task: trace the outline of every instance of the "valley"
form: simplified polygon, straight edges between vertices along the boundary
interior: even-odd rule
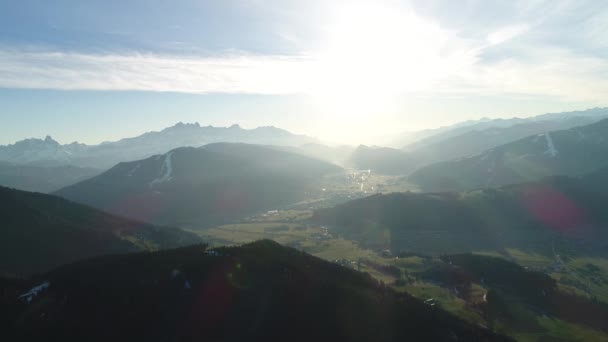
[[[608,215],[604,207],[608,200],[608,169],[603,158],[604,111],[591,111],[590,116],[527,120],[471,122],[431,133],[420,133],[421,140],[403,149],[374,146],[331,146],[272,128],[249,131],[236,127],[221,129],[184,124],[105,146],[125,157],[134,150],[142,156],[153,151],[143,147],[151,141],[159,153],[139,159],[124,160],[104,171],[83,168],[65,160],[64,146],[50,140],[22,142],[6,148],[12,159],[7,162],[18,187],[55,182],[55,174],[66,176],[58,182],[73,182],[47,195],[0,187],[3,218],[8,225],[0,231],[3,242],[0,284],[7,317],[22,317],[5,327],[27,339],[48,335],[46,315],[51,313],[52,326],[61,326],[60,320],[83,323],[98,332],[100,324],[121,325],[119,321],[79,317],[88,307],[63,305],[63,298],[88,291],[72,281],[80,277],[105,285],[98,287],[89,305],[98,307],[103,299],[110,302],[103,310],[113,316],[124,307],[102,291],[115,285],[129,293],[123,300],[146,308],[136,291],[171,297],[179,287],[178,305],[160,303],[181,317],[194,299],[189,290],[213,285],[207,272],[226,266],[216,291],[227,291],[238,297],[236,307],[253,310],[263,304],[254,297],[268,298],[269,285],[287,291],[280,300],[294,300],[300,288],[289,281],[303,269],[321,263],[303,279],[318,279],[328,268],[361,277],[367,285],[353,291],[376,298],[390,296],[390,307],[373,326],[385,325],[391,335],[403,333],[391,323],[404,300],[419,313],[425,312],[424,325],[441,316],[457,319],[464,335],[471,334],[483,340],[500,340],[505,336],[520,341],[608,341]],[[328,299],[354,301],[366,307],[363,317],[388,305],[350,295],[351,285],[332,278],[330,294],[306,312],[316,312]],[[155,315],[143,315],[143,322],[163,322],[159,332],[169,337],[174,322]],[[217,319],[247,327],[240,315],[228,309],[229,315]],[[226,330],[214,329],[210,335],[198,330],[198,336],[237,336]],[[99,267],[119,268],[120,273],[105,269],[107,280],[90,273]],[[145,266],[140,275],[153,286],[131,277],[134,265]],[[240,267],[252,267],[256,271],[236,281]],[[236,142],[203,143],[209,139],[222,139],[228,133]],[[243,143],[254,138],[280,143],[276,145]],[[320,322],[304,313],[298,317],[315,327]],[[182,284],[166,282],[161,272],[173,274]],[[410,333],[428,337],[429,331],[409,327]],[[259,336],[277,333],[264,323]],[[273,297],[272,310],[287,310]],[[449,159],[449,155],[461,156],[487,148],[477,155]],[[546,127],[565,130],[535,134]],[[183,265],[192,263],[198,266],[185,273]],[[58,158],[25,163],[41,156]],[[29,179],[19,175],[25,170],[33,170]],[[290,267],[276,263],[287,257]],[[64,327],[54,331],[60,336],[68,331]],[[19,329],[26,322],[36,329]],[[326,317],[331,326],[343,324]],[[484,172],[496,171],[489,181]],[[162,150],[181,143],[191,145]],[[489,145],[474,145],[479,138]],[[594,155],[580,154],[580,148]]]
[[[608,342],[608,0],[431,0],[280,0],[80,1],[0,0],[0,342]]]

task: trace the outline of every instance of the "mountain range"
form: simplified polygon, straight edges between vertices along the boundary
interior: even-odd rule
[[[340,165],[395,174],[407,174],[418,168],[434,163],[477,154],[494,147],[531,135],[589,124],[608,117],[608,108],[596,108],[591,110],[539,115],[531,118],[489,119],[471,120],[440,128],[408,133],[408,144],[401,145],[404,154],[395,149],[372,147],[329,146],[321,143],[318,139],[292,133],[272,126],[245,130],[238,125],[227,127],[201,126],[197,123],[189,124],[180,123],[157,132],[148,132],[139,136],[95,145],[86,145],[75,142],[63,145],[48,136],[44,139],[26,139],[11,145],[0,146],[0,161],[16,165],[43,167],[70,166],[99,169],[107,169],[121,162],[133,161],[164,153],[179,147],[198,147],[215,142],[237,142],[273,146]]]
[[[162,155],[157,155],[143,160],[121,163],[98,176],[57,191],[58,196],[132,218],[162,224],[200,227],[224,223],[263,210],[270,210],[282,205],[299,201],[321,192],[320,180],[322,176],[342,171],[338,166],[301,155],[256,145],[228,143],[216,143],[197,148],[179,148]]]
[[[418,184],[423,191],[454,191],[467,190],[533,181],[547,176],[558,175],[578,176],[587,174],[608,166],[608,141],[604,139],[608,134],[608,119],[590,125],[558,131],[547,132],[527,137],[483,152],[473,156],[451,160],[434,164],[418,169],[408,178],[414,183]]]
[[[141,251],[148,251],[182,246],[200,242],[199,237],[176,228],[161,227],[117,217],[100,211],[53,196],[0,187],[0,217],[2,221],[0,232],[0,273],[22,275],[48,271],[57,266],[85,258],[94,256]]]
[[[472,130],[465,133],[453,136],[444,136],[437,141],[429,141],[430,139],[424,139],[406,148],[413,156],[418,161],[418,165],[422,165],[475,155],[483,152],[489,149],[518,140],[522,138],[547,132],[560,130],[583,126],[597,122],[603,117],[569,117],[553,119],[537,120],[515,124],[511,126],[503,127],[499,126]]]
[[[162,154],[179,147],[197,147],[216,142],[238,142],[254,144],[271,145],[298,146],[310,143],[318,143],[316,139],[302,135],[297,135],[275,127],[260,127],[253,129],[244,129],[237,125],[226,127],[201,126],[197,123],[185,124],[180,122],[174,126],[166,128],[158,132],[149,132],[136,137],[123,139],[113,142],[104,142],[98,145],[89,145],[74,143],[62,145],[48,136],[44,139],[29,139],[20,141],[12,145],[0,146],[0,160],[16,164],[24,164],[40,166],[48,166],[69,165],[105,169],[109,168],[120,162],[137,160],[158,154]]]
[[[608,118],[608,108],[597,108],[589,110],[570,112],[546,114],[528,118],[496,119],[484,119],[468,121],[445,127],[417,132],[411,142],[402,148],[369,147],[361,146],[353,152],[348,161],[349,165],[361,169],[370,169],[380,173],[405,175],[423,167],[444,161],[452,160],[476,155],[493,148],[516,141],[523,138],[552,131],[562,130],[589,125]]]
[[[417,139],[413,142],[401,146],[406,150],[414,150],[422,146],[431,145],[447,139],[459,136],[471,132],[478,132],[490,129],[507,129],[504,134],[508,136],[504,138],[507,139],[510,134],[516,136],[519,129],[529,130],[523,133],[529,135],[543,132],[550,128],[549,130],[555,130],[566,129],[582,125],[590,124],[608,117],[608,108],[595,108],[587,110],[544,114],[524,118],[515,117],[507,119],[500,118],[496,119],[483,118],[478,120],[470,120],[437,129],[421,131],[425,132],[424,137]],[[535,126],[542,130],[529,133],[534,130]],[[494,133],[494,135],[499,135],[503,133]],[[501,143],[509,142],[506,140]],[[512,127],[516,127],[513,129],[508,129]]]

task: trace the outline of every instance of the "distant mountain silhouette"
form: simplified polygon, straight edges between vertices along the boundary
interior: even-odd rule
[[[88,149],[86,145],[76,143],[61,145],[50,136],[48,136],[44,139],[28,139],[17,142],[14,145],[0,146],[0,161],[16,164],[20,164],[38,166],[56,166],[69,165],[75,154],[81,153]]]
[[[462,122],[449,126],[422,131],[425,134],[419,134],[420,137],[412,142],[402,145],[406,151],[413,151],[419,148],[437,144],[452,138],[465,135],[468,133],[482,132],[488,129],[496,137],[490,138],[492,143],[496,142],[500,144],[506,143],[533,134],[540,133],[544,131],[566,129],[578,126],[589,124],[608,118],[608,108],[594,108],[587,110],[544,114],[525,118],[520,118],[516,117],[508,119],[493,119],[485,118],[477,120],[471,120]],[[543,131],[534,131],[535,127],[539,127]],[[517,137],[519,133],[525,135]],[[464,153],[465,156],[471,154]]]
[[[25,164],[49,166],[68,165],[106,169],[120,162],[136,160],[158,154],[162,154],[179,147],[198,147],[206,144],[220,142],[236,142],[256,144],[294,146],[317,142],[317,140],[303,135],[296,135],[284,130],[274,127],[260,127],[253,129],[244,129],[237,125],[226,127],[201,126],[197,123],[191,124],[180,123],[159,132],[149,132],[136,137],[123,139],[113,142],[107,142],[97,145],[86,145],[76,143],[61,145],[50,137],[43,140],[39,139],[27,139],[8,146],[0,146],[0,161],[5,161],[17,164]]]

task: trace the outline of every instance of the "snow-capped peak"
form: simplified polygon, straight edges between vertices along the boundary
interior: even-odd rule
[[[39,292],[49,287],[50,285],[51,284],[47,281],[46,281],[41,284],[37,286],[34,287],[27,292],[19,296],[20,299],[24,299],[25,300],[29,303]]]

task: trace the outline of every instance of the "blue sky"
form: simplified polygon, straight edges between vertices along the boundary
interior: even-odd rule
[[[357,143],[390,133],[425,128],[481,117],[509,117],[608,106],[608,1],[539,0],[523,1],[409,1],[235,0],[133,1],[3,0],[0,9],[0,144],[49,134],[61,142],[81,141],[91,144],[164,128],[179,121],[218,125],[238,123],[245,127],[272,125],[334,141]]]

